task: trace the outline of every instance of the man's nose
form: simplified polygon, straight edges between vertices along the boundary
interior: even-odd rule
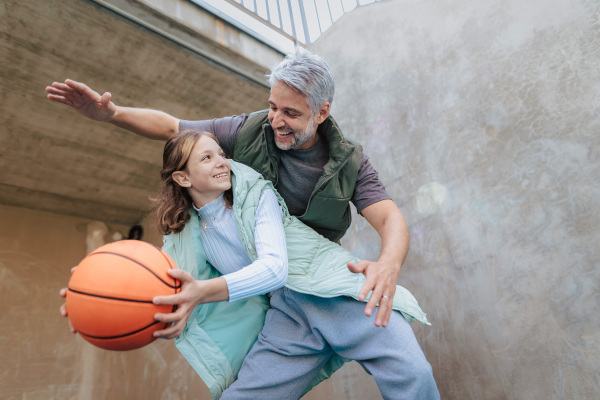
[[[282,112],[277,111],[272,114],[273,116],[271,123],[272,127],[276,129],[285,127],[285,123]]]

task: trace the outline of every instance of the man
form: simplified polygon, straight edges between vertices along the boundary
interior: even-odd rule
[[[254,168],[273,183],[286,202],[291,213],[330,240],[339,241],[350,225],[350,200],[376,230],[381,238],[382,248],[378,260],[347,264],[352,272],[365,274],[366,279],[358,294],[361,301],[371,294],[364,311],[368,318],[378,306],[374,324],[378,327],[386,327],[392,318],[394,324],[404,324],[401,337],[378,335],[374,345],[352,347],[353,354],[375,378],[383,396],[391,398],[438,399],[439,395],[430,367],[421,350],[408,323],[396,314],[392,315],[392,302],[400,270],[408,251],[409,234],[403,216],[391,199],[359,145],[343,137],[341,130],[329,114],[334,92],[333,76],[322,58],[305,51],[287,57],[273,69],[268,77],[271,87],[268,109],[250,114],[205,121],[182,121],[165,113],[153,110],[121,107],[111,103],[111,93],[99,94],[83,84],[69,80],[46,88],[49,99],[72,107],[91,119],[105,121],[148,138],[164,140],[187,128],[211,132],[217,136],[223,149],[229,156]],[[307,371],[317,372],[327,360],[321,354],[329,354],[339,336],[374,335],[373,331],[357,330],[355,305],[363,306],[345,298],[323,299],[310,313],[293,321],[281,319],[276,332],[261,333],[253,349],[246,358],[237,380],[223,395],[227,399],[300,397],[311,379]],[[292,315],[305,300],[299,295],[283,299],[277,307],[276,316]],[[299,346],[307,351],[304,357],[288,358],[285,343],[309,339],[313,345]],[[327,318],[319,318],[326,311],[348,316],[345,327],[331,326]],[[394,342],[395,356],[382,358],[382,363],[371,362]],[[314,316],[319,322],[306,322]],[[60,312],[66,317],[64,306]],[[162,318],[161,322],[175,322]]]
[[[377,231],[381,239],[381,252],[377,261],[364,261],[347,265],[351,271],[364,274],[367,278],[360,292],[360,300],[372,294],[365,308],[365,315],[370,317],[378,304],[375,326],[384,327],[388,324],[392,310],[389,299],[394,296],[397,281],[409,247],[409,236],[405,219],[386,191],[360,146],[343,137],[340,129],[329,114],[334,92],[334,81],[329,67],[321,57],[304,51],[288,57],[272,69],[269,79],[271,86],[268,111],[260,111],[252,114],[207,121],[183,121],[161,111],[117,106],[111,100],[111,94],[107,92],[101,96],[84,84],[69,80],[64,83],[55,82],[46,89],[49,99],[72,107],[90,119],[109,122],[117,126],[151,139],[164,140],[184,129],[193,128],[215,133],[227,155],[253,167],[273,182],[287,204],[291,213],[330,240],[339,241],[350,225],[350,200],[354,203],[358,211]]]

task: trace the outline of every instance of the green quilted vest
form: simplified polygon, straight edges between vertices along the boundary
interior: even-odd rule
[[[349,203],[355,188],[358,172],[362,162],[363,155],[361,146],[344,137],[339,127],[330,115],[318,128],[318,134],[329,143],[330,158],[324,167],[323,174],[317,183],[311,195],[306,209],[303,215],[297,216],[301,221],[332,241],[337,242],[342,238],[351,223],[351,211]],[[268,121],[268,109],[250,114],[246,122],[240,130],[234,150],[233,159],[249,166],[262,174],[267,179],[277,186],[279,164],[281,151],[277,147],[274,140],[274,133]]]

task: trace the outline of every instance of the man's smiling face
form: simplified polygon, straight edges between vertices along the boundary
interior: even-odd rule
[[[283,82],[279,81],[271,87],[271,92],[269,100],[270,108],[268,118],[271,125],[274,131],[274,137],[277,147],[282,150],[296,149],[301,150],[305,150],[312,147],[317,143],[318,139],[316,132],[318,126],[326,117],[321,118],[321,113],[313,114],[304,96],[293,89]]]

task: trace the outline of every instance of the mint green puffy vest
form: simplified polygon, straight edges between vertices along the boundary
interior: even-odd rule
[[[351,210],[349,202],[352,196],[363,157],[362,147],[343,136],[340,128],[332,117],[328,116],[326,120],[320,124],[317,131],[321,138],[326,140],[329,146],[330,158],[324,168],[324,173],[318,181],[310,197],[305,214],[298,216],[301,221],[332,241],[337,242],[342,238],[351,223]],[[250,114],[247,120],[240,130],[234,150],[233,159],[251,167],[262,174],[264,178],[271,181],[277,187],[278,171],[281,151],[277,147],[274,140],[274,132],[268,120],[268,109]]]
[[[256,340],[263,326],[265,315],[269,307],[267,296],[263,295],[233,302],[222,302],[202,304],[196,307],[182,334],[174,341],[177,347],[208,387],[213,399],[218,399],[222,393],[236,378],[244,358]],[[348,261],[359,262],[358,258],[340,246],[326,239],[289,214],[282,198],[275,191],[284,211],[283,223],[288,251],[288,278],[286,286],[293,290],[321,297],[348,296],[356,299],[365,278],[362,274],[353,274],[345,267]],[[234,194],[233,208],[238,236],[251,259],[255,260],[257,256],[254,243],[254,221],[260,195],[264,189],[273,189],[272,183],[263,179],[261,175],[245,165],[231,161],[232,183]],[[207,262],[200,240],[201,231],[197,214],[191,211],[191,218],[181,232],[165,236],[163,249],[172,257],[178,267],[191,273],[195,279],[211,279],[221,275]],[[407,289],[397,286],[392,306],[409,322],[417,320],[426,325],[430,325],[415,299]],[[335,354],[308,387],[307,391],[323,380],[327,378],[346,361]]]

